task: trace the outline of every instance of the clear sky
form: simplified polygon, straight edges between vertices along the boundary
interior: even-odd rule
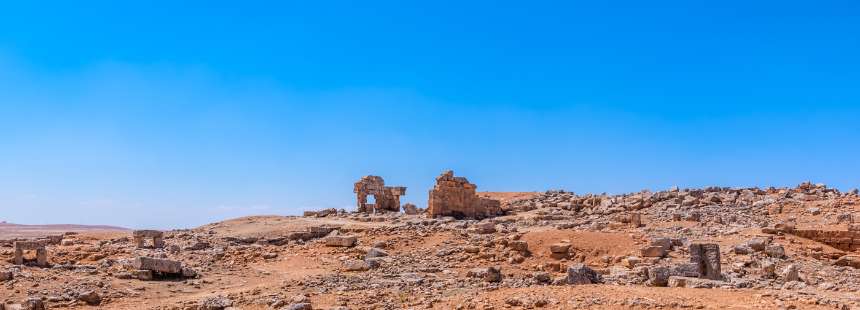
[[[18,223],[81,223],[163,228],[188,227],[246,214],[297,214],[306,209],[355,207],[351,184],[365,174],[382,175],[389,184],[409,187],[405,200],[425,207],[428,191],[438,173],[451,168],[488,191],[533,191],[559,188],[579,192],[624,192],[680,186],[792,186],[808,179],[846,190],[860,186],[860,1],[366,1],[140,1],[122,4],[116,1],[10,1],[0,5],[0,219]]]

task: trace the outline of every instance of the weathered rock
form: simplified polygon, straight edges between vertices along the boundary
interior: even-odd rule
[[[136,257],[132,264],[135,269],[142,270],[148,270],[156,272],[171,274],[181,274],[182,270],[182,263],[178,261],[174,261],[170,260],[145,257]]]
[[[525,241],[520,240],[517,240],[513,241],[509,241],[507,246],[513,250],[515,251],[522,252],[529,252],[528,245],[529,244]]]
[[[313,310],[312,304],[310,303],[294,303],[296,304],[292,304],[286,309],[293,310]]]
[[[28,298],[23,305],[23,309],[26,310],[45,310],[46,308],[44,302],[39,298],[31,297],[33,298]]]
[[[739,244],[741,245],[736,245],[733,249],[736,254],[745,255],[747,255],[754,252],[754,250],[746,244]]]
[[[622,264],[626,267],[631,269],[634,268],[641,263],[642,260],[638,257],[634,256],[630,256],[623,259],[622,260]]]
[[[781,245],[775,244],[771,245],[768,245],[765,249],[765,253],[769,256],[775,258],[781,258],[785,257],[785,253],[784,249]]]
[[[351,247],[355,245],[357,241],[357,236],[336,235],[338,236],[330,236],[325,239],[326,246],[337,247]]]
[[[699,267],[700,276],[707,279],[716,280],[722,279],[721,270],[721,261],[719,248],[719,244],[708,244],[692,243],[689,250],[691,257],[691,263],[696,263]]]
[[[782,277],[783,281],[787,282],[794,281],[798,281],[800,280],[799,275],[799,269],[797,265],[793,264],[789,265],[784,269],[782,273]]]
[[[757,237],[758,238],[753,238],[747,241],[746,244],[748,247],[755,251],[764,251],[766,247],[770,242],[769,239],[765,238]]]
[[[845,266],[860,269],[860,256],[856,255],[846,255],[839,257],[834,264],[838,266]]]
[[[481,222],[476,224],[472,226],[472,231],[479,234],[491,234],[496,232],[495,225],[496,224],[490,221],[485,221],[487,222]]]
[[[496,282],[500,282],[502,278],[501,269],[498,267],[487,267],[485,268],[475,268],[471,270],[467,273],[467,276],[475,278],[479,278],[486,282],[490,282],[492,283]]]
[[[537,283],[546,284],[546,283],[550,283],[552,280],[552,278],[550,274],[546,272],[534,272],[533,277]]]
[[[571,246],[569,243],[556,243],[550,245],[550,251],[551,253],[568,254]]]
[[[419,209],[413,204],[409,203],[407,203],[402,206],[402,208],[404,213],[408,215],[416,215],[420,213]]]
[[[200,305],[200,310],[222,310],[233,306],[233,301],[227,297],[218,295],[220,296],[213,296],[207,297],[201,300]]]
[[[93,306],[98,305],[101,303],[102,299],[100,295],[94,291],[86,291],[79,294],[78,295],[78,300],[82,301],[89,305]]]
[[[365,257],[368,258],[386,257],[390,255],[385,251],[381,249],[377,248],[370,248],[367,252]]]
[[[14,274],[11,270],[7,270],[5,271],[0,271],[0,282],[10,281],[14,279]]]
[[[642,248],[640,251],[641,256],[646,257],[665,257],[667,254],[666,249],[660,246],[649,246]]]
[[[369,263],[365,261],[361,260],[349,260],[344,262],[344,269],[347,271],[366,271],[371,269],[371,267]]]
[[[576,264],[569,267],[567,271],[567,279],[566,277],[567,284],[576,285],[587,284],[600,283],[600,277],[595,271],[583,264]]]
[[[668,285],[668,281],[670,276],[670,269],[664,266],[655,266],[648,268],[648,285],[658,287],[664,287]]]
[[[697,278],[689,277],[683,277],[673,276],[669,277],[668,284],[669,287],[675,287],[698,288],[710,288],[717,287],[721,285],[721,283],[713,280]]]

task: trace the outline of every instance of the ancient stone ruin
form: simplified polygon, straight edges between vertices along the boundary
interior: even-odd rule
[[[369,175],[362,177],[359,181],[354,184],[354,192],[357,196],[357,202],[358,212],[373,213],[379,211],[383,211],[400,212],[400,196],[406,195],[406,187],[395,187],[385,186],[384,181],[382,177]],[[371,203],[367,202],[369,197],[372,197],[374,201]]]
[[[16,241],[14,244],[15,251],[13,261],[14,265],[24,265],[27,261],[24,256],[24,251],[35,251],[36,256],[34,264],[40,267],[48,267],[48,253],[46,249],[46,243],[43,241]]]
[[[146,239],[152,239],[152,243],[151,248],[164,248],[163,232],[155,230],[137,230],[132,233],[135,244],[137,248],[147,248],[146,243]]]
[[[496,200],[478,197],[476,190],[476,185],[471,183],[464,177],[455,177],[451,170],[445,172],[436,178],[436,185],[430,190],[427,213],[429,217],[446,216],[452,216],[458,218],[470,218],[479,219],[501,215],[502,211],[500,205],[500,201]]]
[[[844,251],[855,251],[860,250],[860,231],[854,231],[848,230],[844,231],[830,230],[804,230],[793,229],[782,231],[803,238],[814,240]]]
[[[135,269],[134,274],[139,280],[152,280],[164,278],[193,278],[197,276],[196,271],[183,266],[182,262],[141,256],[132,261],[132,267]]]
[[[691,263],[696,264],[701,278],[713,280],[721,280],[722,277],[721,272],[721,262],[719,245],[710,243],[703,244],[697,243],[690,244]]]

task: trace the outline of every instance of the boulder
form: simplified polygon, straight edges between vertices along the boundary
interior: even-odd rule
[[[587,284],[600,283],[600,276],[593,270],[585,265],[580,263],[569,267],[567,271],[567,276],[566,280],[567,284],[576,285]]]
[[[668,285],[668,281],[670,276],[670,268],[663,266],[656,266],[648,268],[648,285],[658,287],[664,287]]]
[[[347,271],[366,271],[371,269],[371,265],[367,262],[362,260],[349,260],[345,262],[344,263],[344,269]]]
[[[475,268],[469,271],[467,274],[468,277],[479,278],[486,282],[492,282],[490,283],[500,282],[502,278],[502,275],[499,267],[487,267],[485,268]]]
[[[132,264],[135,269],[142,270],[148,270],[156,272],[171,274],[181,274],[182,270],[182,263],[178,261],[169,260],[163,259],[159,259],[147,257],[139,257],[134,260]]]
[[[415,205],[410,203],[407,203],[402,206],[402,208],[404,213],[408,215],[416,215],[420,213],[418,209]]]
[[[785,253],[784,249],[781,245],[775,244],[771,245],[768,245],[765,249],[765,253],[769,256],[775,258],[781,258],[785,257]]]
[[[97,293],[94,291],[89,290],[91,291],[86,291],[78,294],[77,299],[81,301],[82,301],[88,305],[95,306],[100,304],[102,300],[101,296]]]
[[[753,238],[749,240],[745,243],[748,247],[755,251],[764,251],[766,247],[770,242],[771,241],[767,238],[757,237],[758,238]]]
[[[487,221],[485,222],[481,222],[474,225],[473,225],[472,229],[475,233],[482,234],[491,234],[496,232],[495,225],[496,224],[491,221]]]
[[[5,271],[0,271],[0,282],[10,281],[14,279],[14,274],[11,270],[7,270]]]
[[[366,256],[366,258],[368,258],[387,257],[389,254],[385,251],[381,249],[377,248],[371,248],[367,251]]]
[[[23,306],[23,310],[45,310],[46,308],[44,302],[39,298],[31,297],[26,300]]]
[[[518,240],[514,241],[509,241],[508,243],[508,247],[515,251],[522,252],[529,252],[528,245],[529,244],[525,241]]]
[[[201,300],[199,309],[204,310],[221,310],[226,309],[233,306],[233,301],[227,297],[218,295],[220,296],[213,296],[207,297]]]
[[[622,264],[626,267],[631,269],[635,267],[641,263],[641,258],[634,256],[630,256],[623,259],[622,260]]]
[[[648,246],[641,249],[640,253],[642,257],[664,257],[668,254],[667,253],[665,248],[660,246],[655,246],[651,245],[653,246]]]
[[[846,255],[839,257],[834,264],[838,266],[842,266],[851,267],[856,269],[860,269],[860,256],[856,255]]]
[[[354,236],[338,235],[336,236],[332,236],[326,237],[325,242],[326,246],[335,247],[354,247],[357,241],[357,237]]]
[[[669,277],[668,284],[669,287],[675,287],[698,288],[711,288],[720,286],[721,282],[716,281],[707,279],[696,278],[692,277],[681,277],[673,276]]]
[[[292,304],[286,309],[291,310],[313,310],[311,303],[294,303],[296,304]]]
[[[553,253],[564,254],[568,254],[571,246],[569,243],[556,243],[550,245],[550,252]]]
[[[798,281],[800,280],[799,275],[799,269],[797,265],[793,264],[790,265],[789,265],[783,270],[782,274],[782,278],[784,282]]]

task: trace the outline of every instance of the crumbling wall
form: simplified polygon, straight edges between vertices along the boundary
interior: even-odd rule
[[[464,177],[455,177],[452,171],[449,170],[437,177],[435,187],[430,190],[427,213],[429,217],[444,216],[453,216],[459,218],[473,218],[478,219],[496,216],[502,214],[500,201],[496,200],[478,197],[476,190],[476,185],[471,183]]]
[[[359,181],[354,184],[354,192],[357,196],[357,208],[359,212],[391,211],[396,212],[400,212],[400,196],[406,195],[406,187],[393,187],[385,186],[384,181],[382,177],[369,175],[362,177]],[[375,199],[375,203],[368,203],[368,196],[373,195]]]
[[[817,230],[787,230],[783,232],[791,234],[800,237],[820,242],[844,251],[853,251],[860,250],[860,231],[839,231]]]

